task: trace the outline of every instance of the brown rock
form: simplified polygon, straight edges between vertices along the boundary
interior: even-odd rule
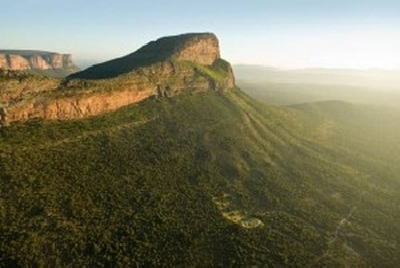
[[[220,58],[219,44],[218,40],[215,35],[211,34],[203,34],[194,36],[186,41],[179,50],[175,54],[176,60],[182,60],[191,61],[206,65],[212,65],[215,60]]]
[[[29,69],[37,69],[46,70],[51,68],[51,65],[46,61],[44,57],[36,55],[32,55],[34,56],[27,57],[27,59],[29,63]],[[15,68],[14,70],[16,70]]]
[[[150,88],[145,90],[139,91],[126,90],[118,92],[112,92],[96,94],[88,94],[80,96],[76,96],[54,99],[38,99],[31,102],[13,106],[8,109],[8,121],[25,121],[31,119],[62,120],[78,118],[83,118],[100,114],[111,111],[124,106],[141,101],[153,93],[154,89]]]
[[[25,58],[19,55],[7,55],[8,61],[8,66],[3,67],[3,66],[0,67],[4,69],[19,70],[26,70],[31,69],[29,61]]]

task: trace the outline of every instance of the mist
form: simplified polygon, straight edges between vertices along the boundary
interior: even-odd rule
[[[270,104],[281,105],[288,105],[318,101],[335,100],[345,101],[355,103],[373,104],[375,105],[396,107],[400,98],[400,70],[368,69],[364,70],[348,69],[327,69],[321,68],[288,70],[284,70],[258,65],[234,65],[233,67],[236,75],[237,83],[245,92]]]

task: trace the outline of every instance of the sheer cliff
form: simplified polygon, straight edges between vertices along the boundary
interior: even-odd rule
[[[73,73],[79,71],[72,59],[72,55],[68,54],[62,54],[51,52],[31,50],[0,50],[0,69],[8,70],[21,71],[27,71],[36,74],[40,74],[59,77],[64,77]]]

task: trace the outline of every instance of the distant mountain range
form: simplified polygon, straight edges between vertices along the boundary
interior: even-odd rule
[[[306,69],[284,70],[258,65],[253,65],[239,64],[233,66],[237,78],[246,82],[257,83],[262,82],[285,83],[300,83],[302,84],[343,85],[365,87],[383,90],[392,89],[400,89],[400,70],[369,69],[365,70],[345,69],[313,68]]]

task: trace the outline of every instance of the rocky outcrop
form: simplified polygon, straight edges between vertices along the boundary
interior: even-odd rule
[[[212,65],[216,60],[220,58],[219,43],[217,37],[213,34],[189,35],[184,36],[184,40],[176,50],[171,57],[177,60],[183,60],[196,62],[205,65]]]
[[[218,40],[214,34],[205,33],[165,37],[151,42],[130,55],[100,64],[94,66],[84,71],[73,74],[59,84],[56,88],[47,80],[48,88],[22,90],[17,94],[13,94],[8,90],[8,101],[3,99],[2,104],[6,112],[0,119],[6,122],[24,121],[36,118],[50,120],[62,120],[92,116],[115,110],[121,107],[138,102],[151,97],[155,98],[172,97],[183,92],[194,92],[210,90],[223,91],[235,87],[235,82],[231,66],[228,62],[220,58]],[[38,66],[46,67],[44,62],[38,59],[29,63]],[[53,64],[63,64],[64,60],[53,58]],[[14,84],[21,84],[22,79],[18,79]],[[37,86],[42,82],[36,81]]]
[[[72,55],[68,54],[62,54],[50,52],[37,51],[23,50],[0,50],[0,69],[8,70],[23,71],[36,71],[34,70],[47,71],[52,70],[63,71],[65,74],[65,76],[78,71],[78,69],[74,63],[73,64]]]

